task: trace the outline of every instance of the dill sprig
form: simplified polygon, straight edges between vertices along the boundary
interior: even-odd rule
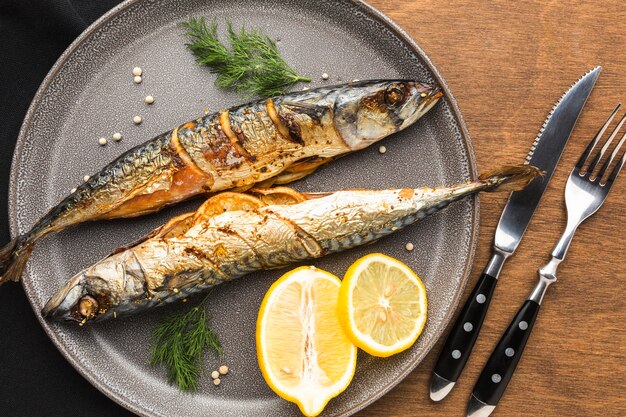
[[[187,22],[183,22],[182,26],[187,29],[186,36],[190,39],[190,43],[186,44],[188,48],[196,57],[198,63],[209,67],[211,72],[217,74],[216,85],[221,88],[232,88],[249,96],[256,95],[266,97],[284,93],[287,88],[301,81],[310,82],[310,78],[299,76],[283,59],[280,55],[275,41],[255,30],[249,31],[242,27],[238,32],[233,29],[232,24],[228,21],[227,36],[231,46],[230,50],[220,42],[217,32],[217,25],[214,20],[209,27],[204,18],[197,19],[192,18]]]
[[[167,368],[169,381],[178,385],[182,391],[196,391],[198,387],[198,381],[202,371],[202,355],[205,348],[212,350],[220,357],[223,353],[221,345],[217,336],[207,323],[207,313],[204,305],[205,297],[197,306],[187,312],[165,318],[156,327],[150,335],[151,351],[150,364],[154,366],[163,365]]]

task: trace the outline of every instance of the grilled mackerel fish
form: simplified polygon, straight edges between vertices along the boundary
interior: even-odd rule
[[[285,187],[270,189],[253,189],[246,193],[225,192],[210,198],[197,211],[176,217],[138,244],[125,248],[80,272],[68,281],[45,305],[42,314],[53,319],[83,322],[122,316],[146,310],[203,292],[214,286],[255,271],[282,267],[292,263],[313,259],[372,242],[407,226],[447,206],[452,202],[481,191],[508,191],[525,187],[540,172],[532,166],[501,167],[482,176],[478,180],[447,187],[372,191],[366,190],[352,190],[318,194],[303,194]]]
[[[9,280],[18,281],[35,242],[46,235],[86,221],[132,217],[154,212],[164,207],[200,194],[232,189],[241,191],[260,183],[264,186],[287,183],[304,177],[335,158],[366,147],[379,140],[412,124],[428,111],[441,97],[440,89],[419,82],[403,80],[366,81],[288,94],[258,101],[210,114],[182,125],[130,150],[105,167],[53,208],[26,233],[18,237],[0,250],[0,284]]]

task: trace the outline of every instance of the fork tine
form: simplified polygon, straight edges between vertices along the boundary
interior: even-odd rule
[[[590,174],[592,174],[595,168],[612,142],[619,132],[619,131],[626,120],[626,113],[620,120],[610,135],[608,139],[597,154],[595,156],[588,168],[587,171]]]
[[[597,178],[598,178],[602,179],[606,172],[608,168],[618,153],[621,147],[626,140],[626,132],[625,132],[616,146],[602,166],[597,176]]]
[[[607,183],[612,183],[616,179],[620,172],[626,162],[626,150],[622,155],[621,159],[620,160],[616,165],[607,180]]]
[[[587,147],[576,164],[576,168],[579,172],[581,170],[584,164],[596,145],[601,136],[603,135],[619,109],[621,107],[621,103],[618,103],[617,105],[601,128],[597,132],[592,141]]]

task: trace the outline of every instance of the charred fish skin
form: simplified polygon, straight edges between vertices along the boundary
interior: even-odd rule
[[[284,178],[297,179],[310,173],[319,166],[337,157],[362,148],[410,125],[433,106],[442,94],[438,90],[424,84],[404,80],[366,82],[356,85],[327,87],[305,92],[294,93],[220,111],[184,125],[175,131],[175,136],[192,161],[207,177],[213,189],[220,190],[231,188],[242,190],[255,184],[278,176],[287,171],[280,183],[285,183]]]
[[[115,217],[115,207],[124,206],[124,202],[130,192],[139,190],[134,184],[143,184],[147,187],[155,188],[155,181],[150,182],[151,179],[167,176],[171,171],[178,170],[180,166],[175,153],[170,147],[169,132],[156,137],[145,143],[129,150],[79,186],[73,193],[66,197],[37,221],[27,233],[18,237],[0,251],[0,285],[7,280],[18,280],[36,241],[47,235],[88,220],[95,220]],[[138,215],[144,214],[136,209],[133,214]]]
[[[256,184],[284,184],[309,175],[320,166],[348,153],[364,148],[377,141],[412,124],[434,106],[442,95],[438,88],[411,80],[376,80],[322,88],[265,99],[213,113],[184,124],[128,151],[94,175],[35,224],[31,230],[0,250],[0,284],[10,280],[18,281],[35,242],[46,235],[86,221],[140,216],[203,193],[214,193],[228,189],[245,190]]]
[[[171,186],[169,179],[174,172],[184,168],[184,165],[171,145],[169,132],[156,137],[148,142],[131,149],[91,177],[77,188],[76,192],[67,197],[60,205],[52,209],[48,215],[55,218],[54,227],[66,227],[75,223],[82,221],[85,216],[95,220],[121,216],[126,203],[130,198],[145,194],[154,194],[161,190]],[[131,214],[140,215],[145,211],[138,211]],[[124,213],[126,217],[132,213]],[[63,212],[58,211],[59,206]]]
[[[44,315],[54,319],[80,321],[97,321],[143,311],[203,292],[216,285],[259,270],[276,268],[338,252],[369,243],[389,235],[445,207],[455,201],[481,191],[508,191],[523,187],[540,173],[531,166],[501,168],[478,180],[449,187],[372,191],[364,190],[351,190],[319,195],[306,195],[306,201],[290,204],[268,205],[253,209],[226,211],[208,218],[202,218],[178,236],[168,238],[154,237],[136,246],[102,260],[76,275],[48,301],[43,311]],[[97,306],[85,314],[77,307],[86,296],[89,306]]]

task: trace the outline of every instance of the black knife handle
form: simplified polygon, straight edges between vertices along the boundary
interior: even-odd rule
[[[484,403],[494,406],[499,402],[512,376],[521,357],[539,311],[540,305],[532,300],[526,300],[501,338],[482,371],[474,387],[473,394],[476,398]]]
[[[457,380],[468,360],[477,338],[486,315],[497,281],[497,279],[489,274],[483,273],[463,308],[452,328],[447,338],[436,364],[434,372],[441,377],[453,382]]]

